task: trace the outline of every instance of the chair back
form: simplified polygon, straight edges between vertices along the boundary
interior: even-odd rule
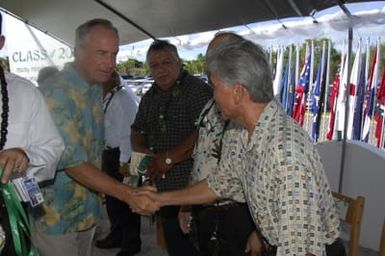
[[[359,248],[360,234],[361,224],[365,203],[365,198],[362,196],[358,196],[355,198],[336,192],[331,192],[336,201],[337,207],[338,209],[339,202],[343,202],[346,206],[346,211],[340,216],[343,222],[344,222],[350,226],[350,232],[348,246],[348,256],[359,256]]]
[[[385,256],[385,219],[382,227],[381,237],[380,244],[380,246],[379,255],[381,256]]]

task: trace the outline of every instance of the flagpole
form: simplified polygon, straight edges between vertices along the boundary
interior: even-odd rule
[[[328,43],[327,48],[328,46],[327,57],[326,71],[325,86],[324,103],[323,110],[323,114],[322,118],[323,122],[323,127],[324,131],[326,129],[327,131],[327,127],[328,121],[326,117],[327,110],[328,100],[330,81],[330,68],[331,48],[331,44],[329,39],[328,41]],[[323,135],[322,141],[326,141],[327,140],[325,132],[322,132],[322,137]],[[329,117],[330,119],[330,115],[329,113]]]
[[[288,65],[287,84],[287,92],[285,96],[285,104],[286,104],[285,108],[286,112],[288,108],[288,98],[290,87],[292,73],[291,75],[291,70],[292,54],[292,47],[293,46],[289,45],[289,52]]]

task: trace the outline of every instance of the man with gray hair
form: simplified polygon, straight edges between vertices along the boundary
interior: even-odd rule
[[[226,152],[222,152],[222,156],[228,159],[205,180],[185,190],[156,194],[148,191],[140,193],[158,201],[160,205],[202,203],[222,198],[240,199],[245,198],[254,221],[262,233],[265,247],[271,255],[345,255],[344,248],[338,239],[339,233],[339,220],[324,170],[317,151],[307,134],[294,120],[289,117],[273,96],[271,69],[263,49],[250,41],[246,41],[224,44],[211,51],[207,57],[207,70],[214,89],[214,98],[221,111],[223,118],[233,120],[241,126],[233,131],[233,136],[226,136],[224,142]],[[233,166],[243,166],[239,170]]]
[[[42,189],[45,201],[41,209],[33,209],[31,215],[32,241],[39,250],[40,255],[50,255],[54,252],[56,256],[63,255],[92,255],[92,243],[95,230],[95,225],[100,215],[101,206],[97,192],[103,193],[116,198],[134,207],[138,207],[139,203],[150,204],[148,200],[133,198],[131,194],[132,188],[107,175],[101,171],[101,159],[104,146],[103,111],[101,83],[108,81],[116,65],[116,58],[119,48],[119,38],[117,30],[108,20],[100,19],[95,19],[86,22],[77,28],[74,53],[75,59],[73,63],[66,64],[63,70],[41,84],[40,88],[48,104],[53,119],[64,140],[66,148],[58,165],[57,172],[54,180]]]

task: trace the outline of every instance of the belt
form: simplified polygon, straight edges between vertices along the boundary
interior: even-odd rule
[[[198,206],[197,209],[198,211],[202,210],[217,211],[223,211],[228,210],[235,207],[239,207],[245,204],[241,203],[240,203],[233,201],[227,200],[225,201],[221,201],[211,204],[207,204]]]
[[[119,149],[119,147],[115,147],[105,146],[104,151],[110,151]]]

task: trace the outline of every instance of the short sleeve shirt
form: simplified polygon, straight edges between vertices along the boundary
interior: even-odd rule
[[[225,137],[228,150],[225,156],[231,161],[226,161],[226,165],[220,167],[221,171],[210,175],[207,179],[210,189],[222,197],[229,198],[236,198],[244,194],[254,221],[270,244],[277,246],[277,255],[303,255],[308,252],[317,255],[326,255],[325,244],[331,244],[339,235],[339,220],[326,176],[317,151],[307,134],[298,124],[289,117],[277,102],[273,100],[266,106],[257,123],[254,131],[249,140],[247,130],[239,131],[237,135]],[[233,169],[231,163],[242,166],[242,169]]]
[[[45,201],[40,209],[33,209],[32,216],[32,227],[41,232],[55,235],[86,230],[95,224],[100,215],[100,203],[97,194],[74,180],[62,170],[86,162],[91,163],[100,169],[101,165],[101,158],[104,142],[103,119],[102,91],[100,86],[87,84],[70,64],[67,64],[61,72],[51,78],[44,84],[39,87],[46,100],[52,117],[65,143],[65,150],[59,163],[56,176],[52,183],[42,188],[42,191]]]
[[[156,153],[161,153],[170,150],[185,139],[188,135],[196,129],[196,122],[203,107],[212,96],[212,91],[211,87],[198,78],[190,75],[184,70],[181,77],[173,87],[167,91],[162,91],[155,83],[150,89],[142,98],[139,107],[132,129],[144,136],[148,147]],[[190,176],[193,160],[189,159],[174,165],[170,171],[166,173],[166,177],[155,182],[159,191],[173,190],[183,188],[187,185]]]

